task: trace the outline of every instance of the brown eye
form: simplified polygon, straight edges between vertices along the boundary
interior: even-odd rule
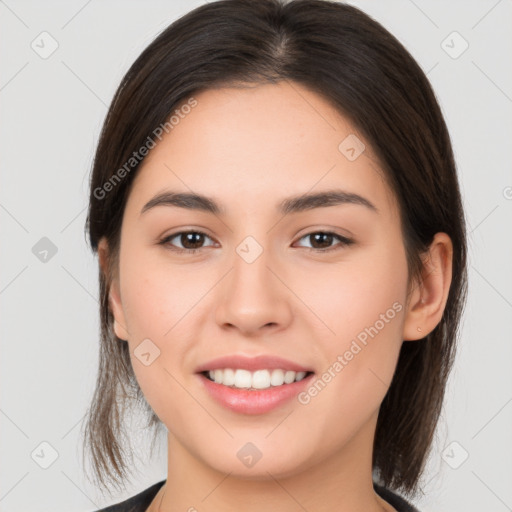
[[[175,233],[168,236],[163,239],[159,243],[170,247],[170,249],[179,252],[184,252],[193,253],[203,248],[205,238],[212,239],[207,235],[200,231],[183,231],[181,232]],[[181,244],[181,247],[175,247],[176,242],[172,243],[170,242],[175,239]]]
[[[189,232],[178,235],[181,237],[179,239],[183,246],[188,249],[194,249],[200,247],[204,241],[204,235],[200,233],[194,232]]]
[[[319,231],[317,232],[313,232],[303,236],[301,239],[310,239],[312,247],[305,247],[309,249],[322,252],[326,252],[331,250],[335,250],[341,247],[352,245],[353,241],[343,236],[330,232]],[[336,239],[340,242],[336,245],[332,246],[333,241],[336,241]]]

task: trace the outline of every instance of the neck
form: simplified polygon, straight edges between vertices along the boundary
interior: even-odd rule
[[[155,498],[148,512],[236,512],[261,512],[261,507],[282,512],[296,512],[299,508],[311,512],[364,512],[393,512],[393,508],[373,491],[371,464],[373,436],[377,417],[373,417],[366,427],[341,448],[315,464],[304,464],[304,470],[286,474],[269,470],[253,478],[241,477],[231,472],[221,473],[193,455],[168,431],[168,479]]]

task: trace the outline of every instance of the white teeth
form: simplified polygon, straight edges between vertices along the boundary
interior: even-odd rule
[[[252,374],[252,387],[256,389],[264,389],[270,387],[270,373],[266,370],[258,370]]]
[[[251,371],[240,369],[235,370],[234,386],[238,388],[250,388],[252,383]]]
[[[272,386],[279,386],[285,384],[289,384],[300,381],[306,376],[306,372],[285,371],[281,369],[267,370],[265,369],[252,372],[242,369],[222,369],[210,370],[208,373],[210,379],[217,383],[242,389],[266,389]]]
[[[286,371],[286,372],[284,375],[284,381],[287,385],[288,384],[292,383],[295,379],[296,372],[292,371]]]
[[[277,369],[275,370],[273,370],[273,371],[270,378],[270,384],[273,386],[278,386],[283,384],[284,382],[284,374],[283,370]]]
[[[234,370],[230,369],[225,369],[222,373],[222,381],[225,385],[230,386],[234,385],[235,381],[235,374]]]

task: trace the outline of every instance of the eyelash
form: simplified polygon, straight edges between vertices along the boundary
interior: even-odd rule
[[[325,231],[313,231],[302,236],[299,240],[310,236],[316,234],[332,235],[341,242],[337,245],[324,249],[304,247],[303,248],[313,252],[322,253],[330,252],[353,244],[354,240],[342,236],[333,232]],[[211,239],[207,234],[199,230],[192,230],[188,231],[182,231],[174,233],[162,239],[159,243],[161,245],[168,246],[171,250],[180,254],[183,253],[193,254],[205,248],[187,249],[177,248],[171,245],[169,241],[180,235],[193,233],[203,235]]]

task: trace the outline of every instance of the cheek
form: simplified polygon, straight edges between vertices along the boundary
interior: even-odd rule
[[[407,281],[407,267],[405,254],[401,249],[384,247],[378,249],[358,252],[345,261],[332,265],[318,265],[314,268],[304,270],[301,274],[309,277],[299,279],[295,278],[295,290],[300,290],[300,295],[322,323],[326,330],[325,341],[326,352],[331,353],[333,349],[339,350],[359,335],[363,342],[368,329],[376,336],[375,327],[382,342],[374,345],[383,345],[396,339],[401,330]]]
[[[407,267],[405,253],[395,248],[383,248],[378,252],[363,254],[348,263],[315,275],[316,292],[307,294],[309,304],[328,328],[320,327],[326,334],[317,337],[317,351],[321,356],[324,366],[314,386],[303,396],[303,403],[316,402],[315,407],[330,409],[336,419],[345,423],[347,410],[357,418],[367,417],[378,408],[391,382],[402,343],[402,331],[404,319],[407,281]]]
[[[187,314],[191,312],[199,299],[201,290],[194,274],[187,274],[178,266],[165,266],[151,258],[151,251],[144,251],[138,248],[126,246],[121,262],[120,275],[122,304],[129,335],[129,343],[132,366],[138,382],[144,394],[159,417],[163,406],[160,402],[174,392],[178,392],[171,375],[176,375],[176,368],[180,368],[186,349],[186,337],[177,335],[189,321]],[[168,390],[162,393],[163,388]]]
[[[126,255],[122,261],[121,272],[121,292],[124,312],[126,316],[127,325],[134,342],[139,339],[150,338],[157,340],[164,340],[170,336],[169,332],[177,322],[193,308],[204,288],[201,284],[198,273],[191,271],[180,265],[167,263],[159,249],[147,249],[135,247],[126,247]]]

